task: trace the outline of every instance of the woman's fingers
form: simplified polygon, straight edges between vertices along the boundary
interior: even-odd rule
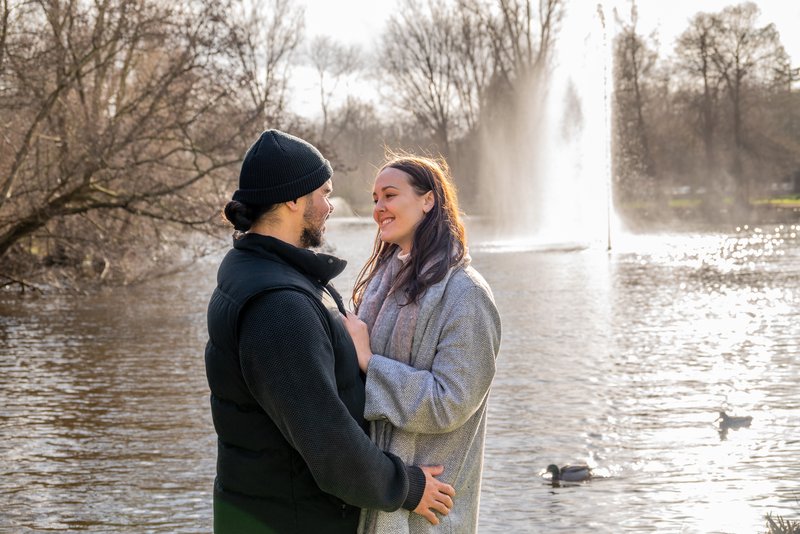
[[[358,329],[362,328],[366,330],[366,324],[356,315],[349,311],[348,311],[344,321],[345,325],[350,329]]]

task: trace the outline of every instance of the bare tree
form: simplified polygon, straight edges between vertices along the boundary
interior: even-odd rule
[[[787,62],[786,53],[780,41],[778,32],[772,23],[758,28],[756,24],[760,12],[756,4],[750,2],[726,8],[713,17],[711,46],[712,52],[711,57],[716,69],[724,82],[732,109],[731,113],[734,147],[732,160],[732,172],[739,185],[740,191],[739,198],[742,203],[748,203],[750,194],[750,183],[743,175],[742,155],[747,148],[745,144],[743,122],[744,118],[746,82],[754,85],[775,83],[775,71]]]
[[[242,104],[243,108],[256,110],[260,113],[262,126],[281,126],[280,122],[286,115],[286,95],[292,58],[302,40],[305,26],[303,9],[294,5],[293,0],[267,0],[263,1],[239,0],[230,0],[230,5],[224,19],[230,30],[231,44],[240,76],[240,84],[246,99]]]
[[[541,0],[535,5],[529,0],[459,0],[459,5],[464,9],[474,14],[480,21],[480,31],[486,34],[492,51],[493,78],[492,83],[495,95],[527,90],[532,78],[539,76],[544,72],[551,58],[559,23],[563,17],[564,9],[563,0]]]
[[[620,149],[628,160],[628,170],[642,177],[656,178],[656,167],[650,145],[650,139],[645,117],[646,98],[645,93],[645,81],[652,73],[657,56],[654,50],[648,46],[644,37],[637,32],[638,14],[636,4],[632,2],[629,23],[617,19],[621,27],[615,41],[615,88],[614,92],[617,126],[620,136]]]
[[[308,56],[317,74],[319,80],[320,102],[322,114],[322,124],[320,136],[323,141],[328,140],[332,99],[342,80],[356,72],[362,67],[362,56],[359,47],[355,45],[345,45],[335,42],[330,36],[318,36],[312,40],[309,46]],[[347,109],[348,103],[346,100],[344,119],[348,119]],[[341,121],[337,131],[341,131],[342,125]]]
[[[0,73],[3,73],[3,68],[5,53],[8,32],[10,12],[9,0],[2,0],[2,9],[0,12]]]
[[[498,71],[511,88],[515,85],[515,79],[524,79],[543,67],[552,41],[551,22],[555,12],[552,8],[558,3],[553,1],[540,2],[538,23],[539,35],[535,34],[534,10],[530,0],[499,0],[500,16],[489,28],[496,46],[497,63]]]
[[[678,39],[676,46],[676,53],[678,60],[678,68],[687,75],[690,81],[690,91],[699,85],[700,92],[698,106],[699,129],[703,142],[705,165],[705,175],[714,185],[718,185],[718,163],[714,144],[718,118],[718,97],[722,78],[715,66],[713,58],[715,31],[714,17],[706,13],[698,13],[692,19],[689,26]]]
[[[454,53],[456,59],[452,76],[452,82],[459,105],[465,132],[474,132],[478,127],[484,110],[488,107],[490,95],[488,90],[492,83],[495,72],[493,51],[489,33],[484,31],[481,16],[472,9],[457,9],[454,13],[455,32]]]
[[[531,76],[547,62],[562,4],[561,0],[542,0],[535,10],[530,1],[512,0],[459,0],[456,4],[443,0],[405,0],[403,6],[387,25],[380,59],[397,108],[410,111],[418,122],[428,130],[439,150],[446,154],[451,152],[453,142],[476,132],[480,122],[495,114],[492,109],[508,108],[516,92],[526,93]]]
[[[456,122],[457,101],[452,81],[455,70],[455,29],[450,8],[444,0],[428,0],[423,4],[421,0],[404,0],[400,9],[390,19],[383,37],[380,60],[382,69],[391,88],[391,97],[397,108],[410,112],[421,125],[430,131],[435,143],[443,154],[448,154]]]
[[[678,39],[674,64],[668,61],[656,62],[653,70],[643,69],[639,80],[644,106],[650,152],[662,183],[697,186],[692,198],[673,203],[672,215],[694,213],[697,217],[712,218],[743,215],[739,209],[732,210],[723,186],[732,186],[738,206],[748,209],[754,194],[775,194],[771,185],[796,171],[798,155],[796,99],[791,87],[792,69],[773,26],[757,26],[758,10],[754,4],[742,4],[714,13],[697,13]],[[624,26],[615,48],[615,171],[635,169],[642,148],[638,145],[636,82],[631,51],[637,44]],[[633,192],[645,190],[644,184],[633,174],[629,183]],[[658,59],[646,47],[646,40],[640,36],[642,58]],[[702,195],[697,191],[704,187],[708,194]],[[652,63],[648,60],[637,64],[644,66]],[[659,216],[670,215],[660,209]],[[704,208],[690,207],[697,203]]]
[[[509,174],[530,166],[541,159],[536,146],[532,147],[529,142],[523,149],[521,145],[543,127],[542,119],[547,100],[555,40],[563,14],[563,0],[542,0],[535,3],[528,0],[459,0],[459,5],[472,13],[479,22],[479,33],[487,36],[491,69],[490,79],[483,92],[480,122],[476,134],[465,144],[473,148],[468,154],[477,153],[472,179],[478,192],[473,200],[475,204],[498,213],[507,193],[484,179],[479,180],[476,174],[492,176]],[[536,187],[531,179],[525,186]]]
[[[190,0],[165,4],[148,0],[48,1],[16,3],[7,33],[2,86],[7,93],[0,104],[4,132],[0,139],[0,252],[4,265],[4,277],[35,265],[59,266],[81,275],[125,282],[181,259],[188,247],[179,252],[169,243],[187,243],[179,229],[208,228],[230,186],[226,178],[251,139],[254,117],[263,116],[265,97],[246,109],[241,104],[242,87],[261,87],[262,95],[274,93],[266,87],[274,78],[248,79],[255,73],[237,68],[231,59],[224,5]]]

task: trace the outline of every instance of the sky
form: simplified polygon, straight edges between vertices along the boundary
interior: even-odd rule
[[[374,47],[387,21],[400,4],[399,0],[296,0],[297,4],[305,7],[306,33],[307,41],[317,35],[327,35],[342,43],[362,45],[367,51]],[[656,32],[662,55],[671,54],[674,48],[674,41],[688,26],[689,21],[698,11],[717,12],[728,6],[740,3],[733,0],[638,0],[639,32],[646,35]],[[755,0],[761,12],[761,24],[775,23],[782,41],[795,66],[800,64],[800,0]],[[296,69],[293,85],[292,108],[307,117],[318,113],[318,89],[315,75],[307,68],[301,67]],[[379,98],[367,85],[375,85],[369,82],[352,80],[342,90],[359,93],[365,91],[362,96],[375,100]],[[599,0],[610,10],[615,5],[625,18],[631,9],[628,0]],[[566,0],[574,8],[576,4],[580,9],[595,10],[598,0]]]

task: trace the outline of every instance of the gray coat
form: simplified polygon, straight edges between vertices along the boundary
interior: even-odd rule
[[[439,478],[455,487],[456,495],[451,512],[435,527],[421,516],[402,510],[390,513],[373,510],[362,510],[359,532],[368,533],[425,533],[432,532],[471,533],[477,530],[489,390],[495,373],[495,361],[500,345],[500,320],[489,285],[472,266],[462,265],[452,269],[443,280],[428,288],[420,302],[411,348],[411,365],[396,361],[391,354],[373,355],[367,370],[365,418],[371,421],[371,436],[379,447],[399,456],[407,465],[444,465],[445,471]],[[374,351],[377,342],[371,340]]]

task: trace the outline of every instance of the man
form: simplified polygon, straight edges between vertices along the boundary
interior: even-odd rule
[[[268,130],[250,147],[242,163],[238,188],[224,213],[240,234],[218,269],[217,283],[208,308],[209,337],[205,357],[213,420],[218,437],[217,475],[214,488],[214,532],[353,533],[357,528],[360,508],[395,510],[402,507],[420,514],[437,525],[437,512],[446,516],[452,504],[453,488],[435,479],[442,468],[407,466],[397,457],[379,450],[369,439],[364,414],[364,386],[353,345],[339,316],[345,312],[341,298],[328,282],[345,268],[345,261],[307,249],[320,245],[331,208],[332,169],[316,148],[301,139],[276,130]]]

